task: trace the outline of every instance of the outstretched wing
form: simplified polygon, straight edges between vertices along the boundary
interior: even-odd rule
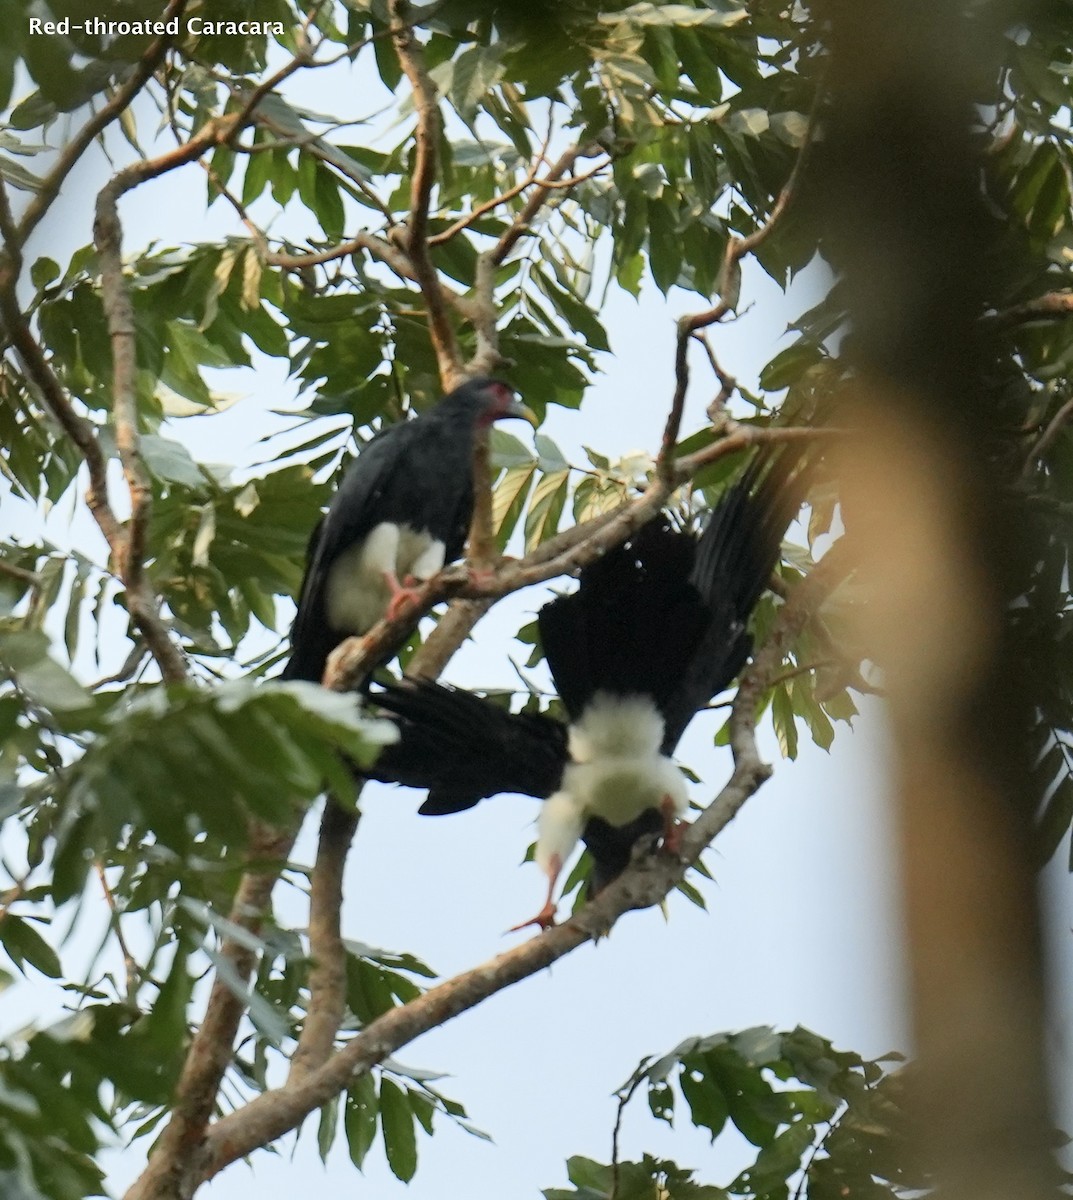
[[[572,720],[578,719],[596,692],[650,696],[661,712],[686,670],[709,622],[707,608],[690,580],[696,545],[693,535],[673,530],[662,516],[646,524],[625,543],[582,570],[576,592],[557,597],[539,610],[538,621],[543,649],[560,696]]]
[[[519,793],[543,799],[557,790],[567,758],[567,731],[561,722],[543,715],[511,712],[469,692],[429,681],[409,681],[376,688],[369,692],[369,700],[393,718],[399,730],[399,741],[386,747],[365,774],[375,779],[428,790],[428,797],[419,810],[425,815],[440,815],[469,809],[482,799],[501,793]]]
[[[714,508],[699,541],[690,579],[709,615],[703,633],[688,664],[662,708],[665,720],[664,752],[670,754],[696,711],[731,683],[743,668],[753,646],[747,622],[778,560],[782,540],[801,503],[803,484],[800,455],[786,450],[776,456],[760,453]]]

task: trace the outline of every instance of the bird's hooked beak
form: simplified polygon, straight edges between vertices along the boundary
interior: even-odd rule
[[[517,398],[513,398],[505,409],[503,415],[507,417],[515,417],[523,419],[530,423],[535,430],[539,424],[538,419],[534,411]]]

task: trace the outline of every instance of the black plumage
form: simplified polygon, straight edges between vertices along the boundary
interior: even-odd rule
[[[546,660],[569,719],[569,726],[547,716],[512,713],[470,694],[432,683],[389,685],[373,697],[395,719],[401,735],[372,768],[373,776],[429,789],[423,813],[456,812],[498,792],[519,792],[545,799],[538,823],[537,859],[549,877],[548,903],[535,921],[550,923],[554,882],[578,835],[594,859],[593,887],[600,888],[624,870],[639,836],[669,835],[687,805],[685,782],[669,758],[693,715],[738,675],[752,648],[747,622],[778,558],[781,539],[800,502],[794,455],[758,456],[712,511],[702,537],[673,529],[660,517],[580,572],[577,590],[546,603],[537,617]]]
[[[320,682],[330,651],[348,636],[365,633],[406,595],[405,580],[424,581],[462,554],[473,510],[472,462],[476,432],[502,417],[534,418],[504,382],[481,377],[461,385],[419,417],[390,427],[371,439],[348,470],[309,542],[306,570],[291,635],[291,655],[283,677]]]

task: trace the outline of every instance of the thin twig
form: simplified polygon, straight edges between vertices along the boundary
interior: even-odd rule
[[[18,581],[34,589],[40,588],[42,580],[40,575],[32,571],[19,567],[0,558],[0,573]]]
[[[627,1091],[618,1093],[618,1102],[612,1135],[611,1158],[612,1177],[609,1200],[617,1200],[619,1180],[620,1146],[620,1136],[623,1117],[626,1108],[646,1076],[640,1072],[632,1081]]]
[[[726,407],[738,386],[737,379],[722,368],[705,332],[699,331],[692,336],[704,349],[713,371],[720,383],[720,391],[709,405],[706,411],[709,420],[715,422],[721,420],[725,413]]]
[[[803,142],[787,181],[779,193],[768,217],[754,232],[743,238],[731,237],[727,243],[717,286],[720,298],[716,304],[705,311],[682,316],[678,321],[674,372],[675,384],[670,411],[665,428],[657,461],[657,471],[661,477],[669,478],[689,384],[688,343],[702,330],[722,321],[728,314],[736,310],[740,299],[742,259],[755,251],[771,234],[787,210],[795,196],[812,147],[824,90],[822,83],[817,89]]]
[[[89,477],[86,502],[113,555],[118,558],[122,548],[122,529],[110,505],[106,474],[107,461],[98,439],[96,428],[91,422],[77,413],[54,372],[38,340],[33,334],[20,307],[16,292],[19,258],[17,254],[0,261],[0,315],[9,343],[13,346],[28,380],[35,386],[44,405],[78,449],[87,465]]]
[[[255,87],[248,95],[236,121],[234,136],[248,125],[257,108],[267,95],[298,70],[312,63],[317,47],[311,47],[306,42],[309,27],[323,3],[310,7],[300,28],[297,40],[301,47],[289,61]]]
[[[565,150],[530,196],[509,227],[501,236],[495,247],[489,253],[490,262],[496,266],[501,265],[520,238],[529,231],[530,225],[543,206],[554,184],[568,172],[579,157],[590,157],[600,152],[600,148],[596,145],[584,147],[574,145]]]
[[[140,968],[126,941],[122,931],[119,908],[114,894],[108,882],[103,862],[97,858],[95,866],[99,881],[111,914],[111,924],[124,961],[127,989],[127,999],[133,1002],[138,990]]]

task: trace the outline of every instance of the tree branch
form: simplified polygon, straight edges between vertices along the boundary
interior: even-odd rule
[[[250,944],[228,937],[222,944],[218,957],[227,965],[228,981],[224,980],[222,970],[218,967],[203,1022],[194,1036],[176,1090],[172,1114],[155,1145],[145,1171],[125,1194],[125,1200],[172,1200],[193,1195],[195,1173],[204,1158],[206,1130],[215,1105],[220,1083],[232,1059],[234,1041],[246,1006],[245,998],[235,993],[236,981],[249,982],[259,954]],[[278,864],[287,858],[297,835],[298,820],[289,830],[256,825],[249,849],[249,865],[236,893],[228,920],[256,937],[261,928],[278,874]],[[252,869],[255,862],[261,864],[261,870]]]
[[[741,286],[741,260],[755,251],[771,234],[793,201],[812,147],[824,90],[822,83],[817,89],[804,138],[793,167],[767,218],[754,232],[743,238],[731,237],[727,242],[717,288],[720,298],[716,304],[703,312],[685,315],[678,319],[675,361],[675,387],[657,461],[657,472],[661,478],[670,478],[674,449],[677,442],[689,381],[688,350],[690,340],[702,330],[721,321],[738,306]]]
[[[1003,328],[1011,327],[1040,319],[1065,317],[1073,314],[1073,291],[1059,291],[1045,294],[984,318],[985,323],[990,323]]]
[[[433,680],[437,679],[460,646],[471,634],[474,627],[490,608],[494,601],[488,600],[455,599],[449,606],[447,611],[407,665],[406,675],[410,678]]]
[[[186,677],[186,664],[160,616],[160,603],[144,572],[144,559],[152,509],[152,485],[140,451],[137,414],[136,373],[136,333],[133,308],[122,262],[122,229],[118,213],[118,198],[143,182],[200,157],[204,151],[224,138],[234,122],[209,122],[189,142],[157,158],[136,162],[118,172],[98,194],[93,234],[100,261],[102,301],[112,344],[113,376],[113,417],[117,447],[131,501],[131,516],[122,537],[112,544],[126,592],[126,604],[133,623],[144,637],[166,681],[177,681]]]
[[[309,923],[308,935],[312,962],[309,974],[309,999],[304,1026],[290,1064],[288,1081],[297,1081],[327,1061],[331,1054],[346,1011],[346,964],[340,922],[345,864],[359,820],[358,810],[343,809],[328,796],[322,816],[316,858],[311,880]]]
[[[10,247],[0,262],[0,313],[7,339],[17,354],[27,378],[36,387],[44,406],[79,450],[87,465],[89,475],[86,502],[114,557],[118,559],[122,548],[122,529],[110,505],[107,483],[107,460],[99,442],[96,429],[92,422],[77,413],[54,372],[39,342],[30,329],[18,301],[16,287],[21,261],[19,249]]]
[[[451,564],[414,592],[412,600],[402,606],[394,619],[381,621],[363,636],[346,639],[330,655],[324,678],[324,685],[335,690],[353,690],[373,667],[396,651],[405,641],[417,623],[436,603],[458,596],[476,600],[496,600],[515,591],[578,570],[622,542],[657,513],[675,489],[708,464],[751,445],[819,439],[838,431],[792,427],[766,428],[735,424],[727,435],[694,454],[676,460],[670,479],[655,478],[641,495],[580,528],[592,531],[583,537],[571,531],[550,550],[542,547],[523,560],[502,559],[494,571],[476,579],[464,565]]]
[[[501,236],[495,247],[489,252],[489,259],[493,266],[500,266],[521,237],[529,231],[530,225],[545,203],[554,186],[572,167],[579,157],[592,157],[600,153],[600,147],[594,144],[584,147],[574,145],[568,148],[553,165],[530,196],[510,226]]]
[[[438,170],[438,143],[442,130],[436,90],[425,66],[423,50],[414,36],[412,23],[408,21],[410,10],[409,0],[388,0],[393,43],[401,66],[412,88],[417,116],[415,135],[415,157],[411,185],[410,215],[407,240],[407,251],[428,309],[429,333],[437,359],[441,381],[446,392],[461,383],[464,376],[456,337],[448,315],[439,276],[431,260],[428,241],[428,222],[432,195]]]

